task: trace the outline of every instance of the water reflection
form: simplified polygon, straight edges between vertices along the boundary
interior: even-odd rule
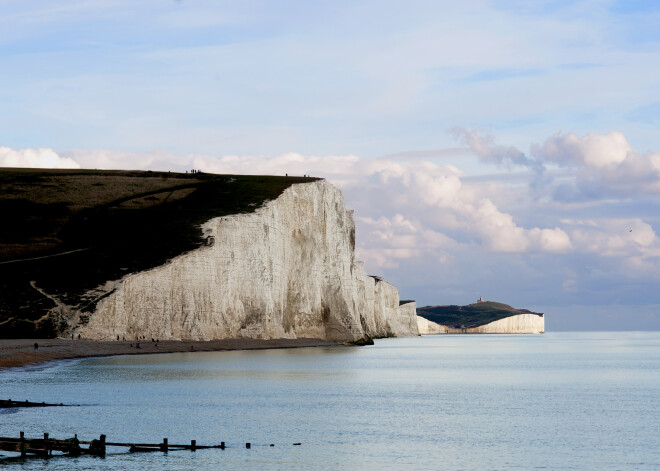
[[[527,469],[543,466],[553,469],[569,469],[579,462],[582,469],[629,468],[634,456],[637,470],[659,467],[655,432],[660,425],[660,334],[564,333],[539,336],[446,336],[382,340],[369,347],[185,353],[101,358],[63,363],[47,368],[0,372],[0,396],[23,399],[81,404],[78,408],[25,409],[0,416],[0,435],[16,435],[20,429],[35,437],[50,431],[51,436],[96,438],[102,432],[112,439],[159,442],[166,435],[172,443],[196,439],[201,443],[225,441],[234,446],[222,454],[216,451],[141,455],[112,454],[102,461],[86,457],[20,464],[21,468],[188,469],[206,468],[253,469]],[[248,453],[242,445],[249,440],[256,447]],[[303,442],[303,447],[291,447],[293,442]],[[274,442],[276,447],[258,447]]]

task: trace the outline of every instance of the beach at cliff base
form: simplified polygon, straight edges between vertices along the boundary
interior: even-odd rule
[[[119,355],[152,354],[161,353],[219,351],[273,349],[290,348],[339,346],[340,344],[324,340],[307,338],[287,339],[260,339],[238,338],[236,339],[222,339],[206,341],[182,340],[163,340],[156,342],[155,339],[116,341],[76,340],[66,339],[0,339],[0,369],[23,366],[58,360]]]

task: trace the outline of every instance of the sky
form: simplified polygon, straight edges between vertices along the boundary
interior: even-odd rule
[[[660,27],[660,2],[635,0],[537,1],[324,1],[82,0],[78,1],[0,0],[0,166],[148,169],[180,171],[193,168],[215,173],[306,174],[325,178],[342,189],[348,207],[355,209],[357,253],[368,273],[382,276],[399,288],[402,299],[417,299],[418,305],[467,304],[482,298],[546,313],[546,330],[660,330]]]

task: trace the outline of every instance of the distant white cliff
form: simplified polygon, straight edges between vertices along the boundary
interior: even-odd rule
[[[415,302],[399,305],[399,294],[396,288],[379,278],[365,275],[362,264],[354,259],[355,229],[352,212],[346,209],[341,192],[325,181],[292,185],[277,198],[251,213],[219,217],[208,221],[202,228],[208,245],[177,257],[160,267],[125,276],[97,306],[87,322],[74,332],[83,338],[112,340],[118,336],[133,339],[144,334],[147,338],[204,340],[224,338],[316,338],[357,343],[380,337],[418,335]]]
[[[454,328],[432,322],[420,316],[417,316],[417,321],[419,333],[423,335],[432,334],[457,333],[487,333],[510,334],[531,334],[544,333],[544,316],[535,314],[518,314],[477,327],[462,329]]]
[[[421,335],[438,334],[442,334],[447,333],[448,327],[431,321],[421,316],[417,316],[417,320],[418,330]]]

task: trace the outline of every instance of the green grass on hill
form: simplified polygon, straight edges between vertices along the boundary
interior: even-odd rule
[[[433,322],[455,328],[471,328],[483,325],[508,317],[520,314],[531,314],[542,315],[539,313],[535,313],[525,309],[516,309],[508,305],[491,301],[487,301],[482,303],[476,303],[464,306],[451,305],[447,306],[429,306],[417,308],[417,315]]]
[[[205,244],[199,225],[210,219],[223,215],[252,212],[266,201],[275,199],[291,184],[315,181],[317,178],[176,173],[143,171],[54,170],[36,169],[0,169],[0,213],[2,220],[0,227],[0,337],[51,337],[66,330],[65,321],[43,316],[57,304],[34,287],[76,309],[92,311],[98,299],[88,299],[82,295],[107,281],[120,279],[128,273],[140,271],[161,265],[169,259]]]

